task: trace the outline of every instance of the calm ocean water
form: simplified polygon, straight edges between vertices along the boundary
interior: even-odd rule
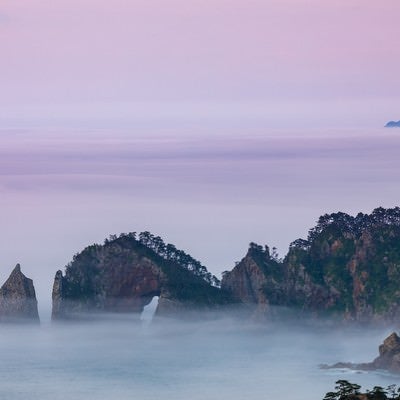
[[[317,400],[322,399],[325,393],[332,389],[337,379],[347,379],[370,388],[375,385],[386,386],[397,381],[394,376],[375,372],[361,373],[333,370],[329,371],[318,369],[319,364],[340,361],[370,361],[377,355],[377,347],[389,331],[346,330],[275,324],[256,326],[226,319],[206,322],[183,322],[160,321],[150,324],[132,321],[131,317],[118,316],[100,322],[55,325],[45,323],[38,327],[14,326],[2,326],[0,332],[0,398],[9,400],[106,399],[141,399],[145,400],[196,399],[268,399]]]

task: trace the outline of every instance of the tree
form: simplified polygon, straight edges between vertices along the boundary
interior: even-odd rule
[[[360,385],[351,383],[349,381],[345,380],[337,380],[336,383],[335,389],[336,389],[339,396],[338,398],[341,400],[346,398],[346,396],[360,394],[359,388],[360,390],[361,386]]]
[[[337,400],[338,398],[338,394],[335,392],[327,392],[323,400]]]
[[[368,395],[374,400],[387,400],[387,391],[382,388],[384,387],[378,386],[373,386],[375,387],[371,390],[373,391],[368,392]]]
[[[370,400],[400,400],[400,389],[395,385],[390,385],[385,389],[380,386],[376,386],[370,391],[368,389],[366,394],[360,394],[360,385],[355,384],[351,383],[346,380],[338,380],[335,387],[336,391],[334,392],[327,392],[323,400],[357,400],[366,398]]]

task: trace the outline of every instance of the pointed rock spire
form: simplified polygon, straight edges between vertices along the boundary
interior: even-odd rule
[[[0,321],[17,321],[24,320],[34,322],[39,322],[39,318],[35,291],[33,281],[25,276],[21,271],[20,264],[17,264],[7,280],[0,289]]]

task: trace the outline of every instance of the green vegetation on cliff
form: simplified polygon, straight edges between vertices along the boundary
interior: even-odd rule
[[[252,243],[246,256],[232,271],[224,274],[222,287],[231,291],[236,298],[248,300],[251,291],[263,289],[264,297],[259,294],[253,298],[257,297],[262,303],[299,308],[306,311],[344,315],[351,319],[368,320],[379,315],[392,319],[400,315],[400,207],[390,209],[377,208],[370,214],[359,213],[354,217],[341,212],[320,216],[316,226],[309,231],[307,239],[298,239],[291,243],[288,253],[282,261],[269,253],[268,248]],[[262,277],[256,275],[254,265],[257,265]]]
[[[297,262],[303,265],[306,271],[315,283],[324,286],[331,292],[337,292],[339,295],[330,309],[351,313],[366,312],[370,306],[373,313],[382,313],[397,305],[400,298],[398,287],[400,280],[400,208],[396,207],[391,209],[377,208],[370,215],[361,213],[354,217],[344,213],[327,214],[319,218],[317,225],[309,231],[307,240],[293,242],[285,260],[289,269],[297,265],[293,260],[293,254],[299,255]]]

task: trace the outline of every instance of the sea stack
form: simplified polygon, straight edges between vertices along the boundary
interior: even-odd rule
[[[7,280],[0,289],[0,322],[30,322],[39,323],[39,319],[36,296],[33,281],[25,276],[21,271],[21,267],[18,263]]]

